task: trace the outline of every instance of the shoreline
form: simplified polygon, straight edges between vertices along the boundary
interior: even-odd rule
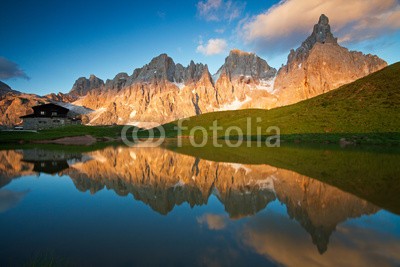
[[[334,134],[282,134],[280,137],[280,143],[291,144],[319,144],[324,145],[329,144],[334,145],[338,145],[342,147],[353,146],[400,146],[400,133],[366,133],[360,134],[348,133]],[[59,135],[53,138],[49,136],[45,135],[41,139],[37,132],[35,138],[13,136],[8,132],[0,132],[0,146],[5,145],[42,144],[53,144],[69,146],[90,146],[99,143],[123,143],[122,137],[118,136],[114,137],[104,136],[97,136],[93,134],[69,135]],[[168,136],[163,139],[168,142],[177,140],[180,138],[187,140],[192,138],[197,139],[202,138],[198,136],[181,136],[179,137],[166,135]],[[236,136],[222,136],[217,139],[219,143],[229,140],[233,143],[241,140]],[[256,136],[245,136],[242,141],[243,143],[248,141],[255,142],[258,140]],[[268,136],[262,136],[259,138],[263,144]],[[213,138],[206,138],[212,142]],[[3,134],[8,133],[7,136]]]

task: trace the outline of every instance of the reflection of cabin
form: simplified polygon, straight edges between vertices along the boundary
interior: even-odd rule
[[[52,103],[48,104],[40,105],[32,107],[35,113],[20,117],[23,121],[23,126],[25,130],[37,130],[53,128],[59,127],[67,125],[80,125],[81,121],[76,115],[68,109],[58,105]]]
[[[35,149],[28,150],[23,150],[23,157],[22,162],[32,163],[34,166],[33,171],[39,173],[56,174],[70,167],[70,164],[75,164],[73,163],[82,161],[82,154],[78,153],[58,151],[47,150]]]
[[[39,173],[51,174],[52,175],[59,173],[64,170],[68,168],[69,168],[69,166],[66,160],[62,161],[25,161],[25,162],[34,164],[34,166],[33,171]]]

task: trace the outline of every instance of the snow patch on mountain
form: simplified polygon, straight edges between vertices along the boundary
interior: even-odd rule
[[[252,98],[246,95],[246,99],[242,101],[238,100],[237,98],[232,102],[224,105],[216,111],[238,110],[239,109],[245,104],[251,101],[252,99]]]
[[[134,110],[130,113],[129,117],[132,118],[134,118],[136,116],[137,112],[138,111]]]
[[[175,82],[173,84],[179,88],[179,90],[181,90],[185,87],[185,83],[181,82],[183,83],[179,83]]]
[[[264,90],[272,94],[274,90],[274,85],[276,77],[274,77],[274,78],[266,80],[260,80],[260,84],[255,87],[260,90]]]

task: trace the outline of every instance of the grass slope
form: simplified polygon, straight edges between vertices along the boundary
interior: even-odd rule
[[[262,127],[264,135],[268,126],[279,126],[281,134],[294,139],[302,135],[306,135],[317,140],[321,138],[334,139],[361,134],[366,137],[379,133],[384,134],[384,139],[393,140],[400,140],[400,93],[400,63],[396,63],[382,70],[325,94],[292,105],[269,110],[254,109],[208,113],[199,116],[191,117],[189,121],[183,123],[183,126],[188,126],[189,130],[183,131],[183,135],[190,135],[190,129],[196,126],[204,126],[210,133],[209,128],[215,119],[225,130],[230,126],[239,126],[246,135],[256,135],[256,127]],[[171,137],[177,134],[172,129],[178,123],[174,122],[163,126]],[[246,130],[247,118],[252,118],[252,128],[250,134]],[[262,118],[261,123],[256,123],[256,118]],[[219,136],[224,136],[224,132],[220,131]],[[193,135],[200,135],[200,130]]]

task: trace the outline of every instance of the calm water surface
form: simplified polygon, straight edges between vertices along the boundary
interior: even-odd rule
[[[325,148],[283,148],[275,152],[258,150],[221,151],[184,149],[108,147],[88,152],[70,152],[59,148],[48,150],[41,148],[0,151],[0,266],[16,266],[51,261],[68,266],[164,266],[168,265],[189,266],[400,266],[400,183],[399,170],[400,154],[390,151],[361,151]]]

